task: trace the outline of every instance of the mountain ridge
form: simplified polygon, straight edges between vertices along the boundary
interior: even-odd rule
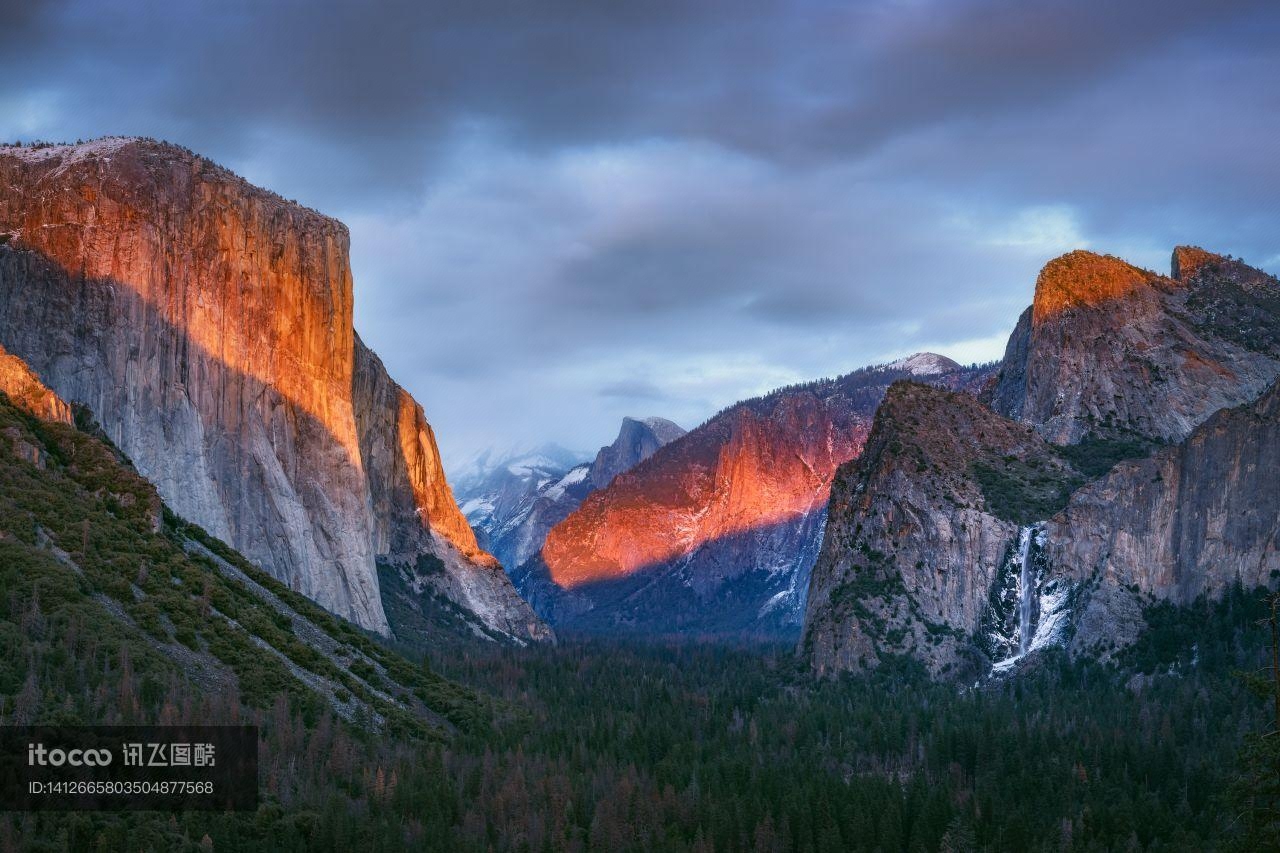
[[[1275,436],[1280,362],[1280,281],[1241,262],[1194,247],[1177,247],[1171,259],[1172,278],[1144,271],[1113,258],[1077,252],[1049,262],[1037,280],[1035,303],[1020,318],[994,383],[968,407],[922,386],[908,394],[891,393],[877,414],[873,433],[900,436],[842,468],[828,517],[822,555],[814,572],[800,653],[820,675],[873,667],[887,656],[906,655],[922,661],[933,675],[962,680],[1010,671],[1047,644],[1106,659],[1145,630],[1144,609],[1164,601],[1184,606],[1198,595],[1220,596],[1233,582],[1274,585],[1276,520],[1265,480]],[[958,582],[962,588],[939,606],[938,589]],[[1022,436],[1012,445],[991,444],[998,436]]]
[[[913,366],[874,365],[837,378],[797,384],[735,403],[588,497],[575,512],[551,530],[540,556],[521,569],[520,589],[552,622],[597,631],[619,630],[666,633],[791,633],[798,627],[810,567],[817,553],[830,482],[838,464],[857,455],[883,390],[896,378],[912,375]],[[936,379],[976,390],[982,369],[958,367]],[[955,364],[933,355],[935,365]]]
[[[653,416],[645,418],[624,417],[613,443],[601,447],[592,460],[567,467],[554,464],[568,455],[547,451],[555,445],[543,445],[530,452],[492,465],[487,476],[471,478],[463,492],[469,520],[483,540],[509,569],[519,590],[524,575],[516,570],[541,548],[550,529],[575,509],[592,492],[609,484],[618,475],[647,458],[658,449],[683,435],[685,431],[675,423],[663,418]]]

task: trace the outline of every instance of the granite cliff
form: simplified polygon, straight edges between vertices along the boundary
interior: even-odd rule
[[[840,467],[833,489],[822,549],[812,573],[802,649],[819,675],[873,667],[892,655],[906,655],[922,661],[933,674],[965,679],[984,673],[1001,651],[988,642],[976,642],[986,621],[999,622],[996,643],[1009,634],[1006,605],[993,612],[994,597],[1019,537],[1019,510],[1060,507],[1082,478],[1034,429],[993,413],[972,396],[904,381],[892,386],[877,412],[869,440],[859,459]]]
[[[821,556],[813,573],[802,651],[820,673],[862,669],[903,653],[922,661],[934,674],[960,678],[1008,668],[1048,644],[1104,656],[1134,640],[1143,625],[1143,608],[1159,600],[1185,605],[1201,594],[1218,595],[1230,584],[1274,584],[1278,490],[1270,483],[1280,357],[1280,281],[1241,262],[1191,247],[1174,251],[1171,276],[1159,276],[1108,257],[1077,251],[1049,263],[1038,278],[1034,304],[1020,318],[995,382],[982,395],[991,408],[922,387],[895,388],[877,414],[868,450],[837,477]]]
[[[497,590],[506,580],[476,548],[447,491],[432,438],[418,407],[376,369],[354,334],[347,230],[344,225],[256,187],[183,148],[147,140],[113,138],[77,145],[0,149],[0,342],[64,399],[85,406],[171,507],[318,603],[376,632],[388,632],[375,562],[380,556],[402,561],[413,548],[445,552],[446,565]],[[510,612],[479,615],[512,628],[539,624],[516,598]]]
[[[1171,275],[1164,277],[1132,266],[1117,258],[1077,250],[1047,263],[1037,280],[1033,305],[1021,316],[1009,342],[991,402],[997,412],[1035,426],[1045,438],[1058,443],[1076,443],[1086,438],[1142,437],[1176,442],[1216,410],[1245,403],[1259,395],[1280,372],[1280,299],[1274,278],[1241,262],[1186,246],[1174,251]]]
[[[14,405],[40,419],[67,424],[73,423],[73,415],[71,407],[40,380],[22,360],[10,354],[0,345],[0,391],[7,395]]]
[[[447,483],[434,432],[417,400],[392,380],[379,358],[356,336],[353,395],[356,424],[370,498],[374,550],[383,569],[398,572],[400,582],[395,588],[411,592],[407,606],[421,608],[420,595],[428,590],[479,618],[483,631],[525,639],[548,640],[553,636],[514,589],[499,560],[480,548]]]
[[[39,380],[26,364],[0,347],[0,392],[7,400],[9,405],[40,420],[67,425],[75,423],[72,407]],[[14,456],[31,464],[42,470],[46,468],[46,451],[40,442],[28,440],[22,429],[16,426],[8,426],[0,434],[8,438]]]
[[[587,473],[587,479],[594,490],[606,488],[620,474],[628,471],[651,456],[659,449],[686,434],[685,430],[673,422],[659,417],[636,419],[628,417],[623,419],[619,432],[613,443],[600,448]]]
[[[1046,521],[1043,548],[1047,574],[1079,587],[1078,624],[1070,642],[1073,650],[1103,655],[1133,639],[1142,627],[1141,607],[1157,600],[1188,606],[1200,596],[1217,597],[1235,582],[1247,589],[1275,585],[1280,575],[1280,493],[1275,476],[1280,469],[1280,383],[1275,384],[1254,402],[1215,413],[1180,444],[1159,450],[1150,457],[1121,463],[1104,477],[1077,491],[1066,508]]]

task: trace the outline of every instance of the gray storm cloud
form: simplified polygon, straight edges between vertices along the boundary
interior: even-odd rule
[[[929,347],[963,360],[995,358],[1045,259],[1083,245],[1162,267],[1174,242],[1194,242],[1278,268],[1275,136],[1280,119],[1275,89],[1280,9],[1263,2],[885,2],[535,3],[123,2],[0,0],[0,136],[11,140],[141,134],[177,141],[351,225],[359,331],[426,406],[448,457],[491,444],[549,440],[587,449],[608,440],[622,414],[660,414],[690,425],[739,397]]]

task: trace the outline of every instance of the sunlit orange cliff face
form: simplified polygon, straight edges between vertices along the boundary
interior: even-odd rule
[[[1044,266],[1037,280],[1032,319],[1034,324],[1039,324],[1069,308],[1078,307],[1095,307],[1123,299],[1142,287],[1148,286],[1159,278],[1155,274],[1129,264],[1121,259],[1082,250],[1077,250],[1053,259]]]
[[[1174,249],[1169,276],[1143,270],[1114,257],[1078,250],[1048,262],[1038,277],[1033,305],[1021,318],[1010,339],[992,401],[997,412],[1035,426],[1044,438],[1057,443],[1074,443],[1086,439],[1146,436],[1163,441],[1181,440],[1211,412],[1251,400],[1268,387],[1275,360],[1257,340],[1269,340],[1267,315],[1246,311],[1241,319],[1228,321],[1223,306],[1258,299],[1250,293],[1266,293],[1268,276],[1236,260],[1187,245]]]
[[[737,405],[669,445],[586,500],[580,508],[552,530],[541,553],[551,581],[563,589],[579,589],[596,582],[674,571],[687,587],[703,594],[726,580],[753,572],[782,577],[780,591],[788,588],[788,579],[804,573],[821,537],[821,520],[836,469],[860,452],[876,407],[889,383],[902,377],[929,375],[933,381],[961,380],[970,376],[953,362],[927,353],[893,367],[864,370],[838,379],[790,389]]]
[[[446,485],[433,434],[416,402],[388,377],[380,361],[355,338],[348,231],[341,223],[260,189],[185,149],[148,140],[107,139],[85,144],[2,149],[0,157],[0,341],[64,399],[85,404],[177,513],[198,523],[322,605],[373,630],[387,631],[374,559],[412,565],[423,552],[441,556],[458,598],[482,598],[495,627],[520,632],[536,621],[491,559],[478,548]]]
[[[0,346],[0,390],[18,407],[43,420],[69,424],[73,421],[71,407],[43,384],[26,364]]]
[[[666,448],[631,472],[620,475],[609,488],[591,495],[579,510],[551,531],[543,551],[552,579],[563,588],[623,576],[676,559],[711,541],[790,520],[826,505],[834,468],[859,452],[867,427],[857,415],[828,410],[817,396],[810,393],[783,400],[774,411],[761,414],[746,406],[737,407],[706,427]]]
[[[445,476],[434,432],[418,402],[390,378],[380,359],[356,337],[354,395],[356,425],[360,440],[361,456],[368,473],[375,551],[393,562],[410,563],[423,551],[433,551],[433,537],[439,537],[471,562],[502,572],[493,558],[478,547],[474,533],[455,502]]]

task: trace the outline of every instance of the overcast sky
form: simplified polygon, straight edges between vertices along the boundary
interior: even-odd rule
[[[876,3],[624,0],[366,3],[0,0],[0,138],[69,140],[112,134],[156,136],[186,145],[261,184],[345,221],[351,227],[358,331],[427,410],[450,465],[483,446],[553,441],[586,450],[610,441],[622,415],[664,415],[689,428],[728,403],[779,385],[839,373],[927,348],[966,361],[996,358],[1046,259],[1083,246],[1165,272],[1173,244],[1192,242],[1280,271],[1280,10],[1274,2],[897,1]]]

